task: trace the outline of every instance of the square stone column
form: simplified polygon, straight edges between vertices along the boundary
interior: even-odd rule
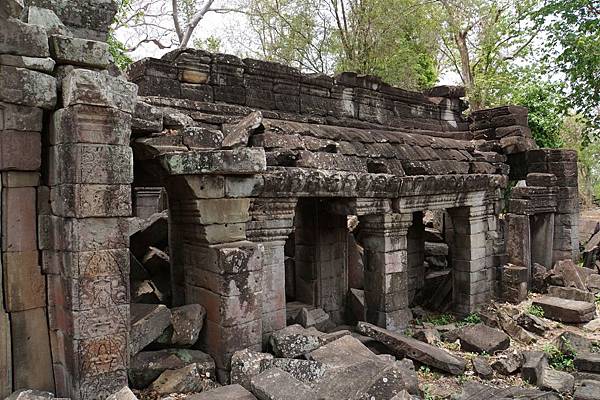
[[[365,252],[365,297],[367,320],[371,323],[395,331],[405,329],[411,317],[408,301],[407,241],[407,233],[413,219],[413,214],[386,213],[382,214],[360,216],[360,233]]]
[[[248,348],[259,351],[262,347],[262,314],[263,288],[262,283],[263,245],[247,241],[246,225],[250,219],[249,211],[251,200],[247,198],[224,198],[225,176],[186,175],[169,177],[167,187],[169,198],[171,232],[175,232],[179,245],[171,250],[178,253],[173,259],[181,261],[184,265],[173,265],[174,289],[179,290],[184,289],[184,304],[201,304],[207,311],[206,321],[199,340],[199,347],[215,359],[219,381],[228,382],[231,356],[236,351]]]
[[[286,241],[293,230],[295,210],[297,200],[293,198],[258,198],[253,200],[250,210],[251,219],[247,224],[247,233],[249,241],[263,245],[264,250],[262,276],[262,326],[263,344],[265,344],[272,332],[285,328],[286,324],[285,260],[284,249]]]
[[[491,293],[492,271],[486,265],[487,252],[487,234],[488,228],[487,207],[483,205],[474,207],[462,207],[449,209],[448,212],[452,219],[452,229],[451,251],[453,274],[453,305],[456,312],[460,314],[468,314],[474,311],[478,307],[491,299]]]

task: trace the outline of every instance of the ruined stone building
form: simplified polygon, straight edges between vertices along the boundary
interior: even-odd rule
[[[527,109],[510,106],[474,112],[466,117],[463,89],[440,86],[422,94],[395,88],[374,77],[345,73],[335,77],[305,74],[288,66],[196,50],[174,50],[161,59],[147,58],[132,65],[124,76],[111,66],[106,38],[116,8],[111,1],[3,0],[0,4],[0,146],[2,262],[0,316],[0,398],[21,387],[44,389],[72,399],[102,399],[127,383],[127,369],[134,340],[130,334],[130,216],[147,217],[167,207],[169,216],[170,306],[198,303],[206,309],[206,320],[196,347],[213,356],[220,381],[226,381],[232,352],[245,348],[262,349],[271,333],[286,326],[286,302],[294,301],[322,308],[336,325],[349,323],[350,289],[364,289],[364,320],[391,330],[402,330],[411,317],[409,308],[424,285],[425,212],[438,215],[452,270],[445,285],[448,303],[457,314],[468,314],[495,297],[526,295],[533,262],[549,267],[557,260],[577,257],[577,159],[574,151],[538,149],[527,125]],[[355,241],[364,249],[363,262],[356,261]],[[349,241],[348,217],[358,224]]]

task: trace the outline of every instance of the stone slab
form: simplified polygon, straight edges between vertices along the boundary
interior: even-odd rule
[[[24,311],[11,313],[12,353],[20,355],[13,360],[13,378],[14,388],[35,388],[39,390],[54,391],[54,380],[52,370],[52,361],[50,351],[50,342],[45,308],[38,308]]]
[[[85,67],[96,68],[106,68],[110,62],[110,58],[109,47],[107,43],[84,39],[57,35],[51,35],[49,39],[50,52],[53,58],[60,64],[66,64]]]
[[[555,297],[546,296],[533,300],[533,305],[540,306],[544,311],[544,317],[566,323],[582,323],[591,321],[594,317],[596,308],[594,303],[590,303],[579,301],[563,299]]]
[[[187,400],[256,400],[255,396],[240,385],[236,384],[233,384],[210,390],[197,394],[192,395],[187,397]]]
[[[384,344],[393,352],[399,356],[406,357],[430,366],[437,368],[455,375],[463,374],[466,366],[466,361],[455,357],[446,351],[400,334],[381,328],[365,322],[359,322],[357,328],[360,333],[370,337]]]
[[[168,308],[164,305],[142,304],[134,304],[131,305],[131,322],[130,343],[129,348],[132,355],[136,354],[145,347],[159,337],[162,333],[171,323],[171,314]]]
[[[10,18],[3,20],[0,29],[0,53],[5,54],[10,54],[37,57],[49,57],[48,40],[46,32],[41,26],[25,23],[15,18]],[[9,4],[14,0],[8,0]],[[3,0],[3,7],[5,2]]]
[[[79,183],[92,184],[130,184],[133,180],[133,156],[131,146],[117,146],[97,144],[63,144],[50,147],[49,168],[49,182],[51,186],[59,184],[75,184]],[[64,164],[71,168],[63,168]]]
[[[48,109],[53,109],[57,101],[57,92],[56,79],[49,75],[44,74],[40,72],[27,69],[0,65],[0,101],[9,103],[41,108]]]
[[[74,217],[78,218],[99,217],[128,217],[132,215],[131,192],[131,185],[109,185],[87,184],[65,184],[63,185],[57,185],[50,188],[50,199],[53,214],[63,217]]]
[[[40,169],[41,163],[41,136],[39,132],[23,132],[7,130],[0,132],[0,170],[9,171],[7,170],[35,171]],[[22,150],[27,148],[27,152]]]
[[[51,145],[66,143],[90,143],[129,146],[132,115],[114,108],[79,104],[58,110],[53,115],[51,122],[49,140]]]
[[[63,106],[67,107],[78,104],[84,104],[111,107],[119,109],[128,113],[133,114],[137,98],[137,86],[134,84],[101,72],[81,69],[73,69],[66,77],[62,83]]]
[[[31,251],[29,252],[8,252],[2,253],[2,262],[4,290],[4,299],[6,310],[10,312],[21,311],[46,306],[46,282],[38,264],[38,251]]]
[[[43,110],[39,108],[0,102],[0,130],[34,132],[41,132],[42,126]]]
[[[15,67],[24,68],[41,72],[51,74],[53,70],[55,65],[55,61],[51,58],[20,56],[11,55],[5,54],[0,54],[0,65],[12,66]]]
[[[169,174],[174,175],[211,174],[231,174],[235,175],[256,174],[266,171],[266,160],[264,150],[257,148],[241,148],[233,150],[207,151],[195,151],[167,154],[160,157],[162,166],[166,169]]]

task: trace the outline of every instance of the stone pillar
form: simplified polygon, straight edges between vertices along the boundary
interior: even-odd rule
[[[62,90],[62,108],[53,114],[48,140],[48,198],[40,202],[40,245],[43,250],[44,269],[48,276],[48,297],[54,371],[57,395],[75,400],[104,398],[127,384],[129,315],[129,224],[127,218],[131,216],[131,184],[133,180],[132,150],[129,146],[132,116],[137,94],[137,86],[100,72],[75,68],[64,78]]]
[[[486,251],[488,226],[487,215],[487,207],[483,205],[474,207],[462,207],[450,209],[449,213],[452,219],[453,231],[451,250],[453,273],[453,304],[455,311],[459,314],[468,314],[476,310],[478,306],[483,304],[491,299],[491,275],[488,270],[486,263],[487,249]]]
[[[515,265],[525,267],[527,271],[528,282],[531,275],[531,236],[530,219],[529,215],[511,213],[506,215],[507,223],[506,250],[508,257],[508,262]]]
[[[424,268],[425,242],[425,226],[423,223],[423,212],[415,212],[413,215],[413,221],[411,226],[408,230],[407,239],[408,280],[409,303],[413,301],[416,291],[422,288],[424,284],[425,272]]]
[[[553,249],[554,237],[554,214],[550,213],[543,213],[530,216],[531,250],[531,264],[537,263],[549,269],[553,268],[553,252],[548,250]]]
[[[295,209],[297,200],[288,198],[279,199],[275,198],[258,198],[253,200],[250,210],[251,221],[247,222],[247,234],[250,241],[261,244],[264,249],[262,277],[262,326],[263,344],[266,344],[269,337],[272,332],[285,328],[286,324],[286,277],[284,248],[287,240],[293,229]]]
[[[262,272],[263,245],[247,241],[246,226],[249,220],[250,198],[225,198],[224,186],[226,177],[220,176],[186,175],[170,177],[167,184],[172,230],[182,246],[172,249],[183,254],[183,266],[174,266],[175,287],[184,286],[184,304],[201,304],[207,311],[206,321],[199,340],[199,347],[215,359],[219,381],[228,382],[231,356],[236,351],[248,348],[258,351],[262,348]]]
[[[385,213],[387,214],[368,215],[360,217],[360,228],[361,240],[365,249],[365,297],[367,321],[390,330],[400,330],[406,327],[411,317],[408,305],[407,237],[407,233],[414,216],[409,214]]]

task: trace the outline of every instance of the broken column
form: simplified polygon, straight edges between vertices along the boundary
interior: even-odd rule
[[[129,287],[128,222],[126,218],[131,215],[130,185],[133,180],[132,154],[129,145],[131,118],[137,95],[137,86],[101,72],[75,68],[63,79],[62,102],[63,107],[52,115],[49,137],[48,164],[49,208],[39,210],[40,245],[43,250],[43,262],[48,281],[53,362],[57,395],[74,399],[89,399],[104,398],[127,384],[129,313]]]
[[[405,329],[411,317],[408,305],[407,237],[407,233],[413,218],[412,214],[388,213],[384,214],[368,215],[360,217],[361,231],[361,239],[365,249],[365,297],[367,321],[387,329],[394,330]]]
[[[264,250],[262,270],[262,326],[263,344],[267,341],[272,332],[285,328],[286,324],[286,280],[284,264],[285,260],[284,249],[286,241],[293,230],[294,215],[297,199],[258,198],[253,200],[250,211],[251,219],[247,224],[248,238],[253,242],[262,244]],[[240,182],[231,182],[231,184],[244,184]]]
[[[246,197],[236,197],[239,193],[225,183],[229,174],[250,175],[265,168],[265,157],[263,151],[242,148],[234,150],[201,150],[184,154],[178,153],[166,154],[162,159],[163,167],[172,175],[168,181],[170,216],[170,233],[182,244],[181,248],[171,249],[184,255],[182,266],[172,265],[175,291],[184,286],[184,304],[201,304],[207,311],[206,323],[200,335],[199,346],[215,359],[218,377],[221,382],[227,382],[231,356],[236,351],[248,348],[259,351],[262,347],[262,291],[263,245],[247,241],[246,226],[250,218],[249,212],[251,201]]]
[[[478,206],[454,208],[449,210],[452,220],[453,230],[452,247],[451,251],[453,271],[453,305],[456,312],[460,314],[468,314],[474,311],[477,306],[488,301],[491,296],[491,288],[492,274],[486,263],[487,252],[486,247],[486,234],[488,230],[487,206]]]

